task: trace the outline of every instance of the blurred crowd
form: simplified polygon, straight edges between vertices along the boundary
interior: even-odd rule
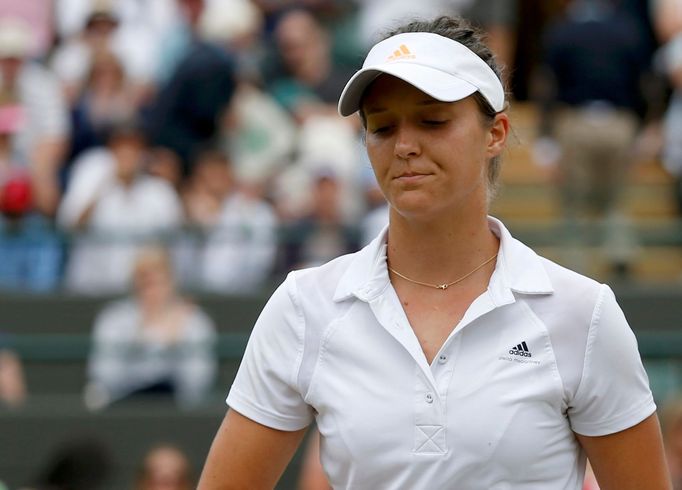
[[[253,291],[274,273],[320,263],[365,244],[387,221],[387,210],[363,152],[358,120],[342,120],[334,109],[342,87],[357,66],[364,49],[382,28],[407,15],[464,14],[490,28],[490,38],[500,57],[512,63],[517,2],[508,0],[430,0],[415,7],[411,2],[220,0],[56,0],[49,2],[30,0],[21,3],[0,1],[0,256],[0,289],[49,292],[58,288],[89,295],[122,293],[131,283],[136,252],[149,243],[162,243],[168,248],[177,279],[181,287],[227,293]]]
[[[626,267],[633,248],[617,208],[618,194],[637,136],[651,118],[653,98],[643,85],[648,73],[679,81],[679,27],[664,10],[679,8],[674,0],[553,0],[532,12],[541,22],[532,50],[521,50],[528,41],[521,31],[529,7],[521,0],[430,0],[418,3],[398,0],[279,0],[67,0],[12,2],[0,1],[0,212],[0,289],[49,291],[61,288],[87,295],[121,293],[130,285],[136,252],[148,243],[163,243],[169,249],[179,285],[185,288],[229,293],[253,291],[274,273],[282,274],[295,267],[317,264],[365,244],[387,221],[387,210],[364,154],[358,119],[341,119],[334,110],[341,90],[372,40],[396,20],[412,15],[462,14],[487,30],[490,44],[507,69],[507,81],[522,95],[519,59],[535,56],[536,83],[528,82],[530,96],[545,108],[536,157],[555,166],[568,220],[593,212],[610,218],[614,265]],[[675,132],[680,126],[679,94],[675,91],[665,120],[665,165],[680,183],[682,155]]]
[[[0,0],[0,291],[45,292],[60,290],[86,295],[128,295],[106,306],[94,321],[85,403],[94,410],[140,394],[171,393],[181,406],[197,406],[211,390],[216,376],[216,329],[209,317],[179,292],[186,289],[219,293],[249,293],[293,268],[319,264],[364,245],[386,225],[389,213],[364,152],[359,119],[338,117],[335,106],[344,85],[377,35],[404,17],[459,13],[487,30],[490,45],[503,64],[512,97],[535,104],[541,114],[533,157],[556,185],[568,231],[566,243],[577,247],[565,262],[580,270],[581,233],[576,223],[596,217],[606,223],[605,248],[615,270],[626,273],[637,245],[622,209],[622,186],[635,159],[658,158],[672,177],[676,201],[682,217],[682,0],[321,0]],[[193,485],[185,457],[176,448],[160,446],[145,459],[136,488],[189,488]],[[0,336],[0,405],[19,406],[27,395],[20,362]],[[679,409],[668,416],[672,471],[682,474],[679,450]],[[177,486],[152,486],[154,469],[172,461],[178,469]],[[307,474],[312,483],[318,475],[315,466]]]

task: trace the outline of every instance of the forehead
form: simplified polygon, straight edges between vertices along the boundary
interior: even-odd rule
[[[388,109],[411,107],[427,107],[431,106],[436,107],[443,106],[447,107],[456,104],[456,102],[445,102],[436,99],[412,85],[396,77],[386,74],[382,74],[373,81],[368,87],[363,95],[361,102],[361,108],[362,112],[365,116],[384,111]]]
[[[372,102],[378,99],[399,98],[406,95],[414,97],[421,97],[425,99],[434,99],[414,86],[397,77],[387,74],[381,74],[368,86],[363,95],[362,103]]]

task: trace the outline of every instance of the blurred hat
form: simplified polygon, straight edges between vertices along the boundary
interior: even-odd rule
[[[0,105],[0,134],[13,134],[19,131],[23,126],[25,118],[24,110],[22,106],[18,104],[12,104],[8,105]]]
[[[262,27],[263,15],[259,8],[249,0],[222,0],[218,2],[211,2],[207,4],[202,13],[199,22],[199,32],[202,38],[208,42],[228,43],[234,40],[254,33]]]
[[[30,27],[22,19],[6,17],[0,19],[0,58],[15,58],[22,59],[29,55],[32,47],[33,41],[32,33]]]
[[[17,217],[21,216],[31,209],[33,198],[30,178],[26,172],[13,172],[0,186],[0,212],[8,216]]]

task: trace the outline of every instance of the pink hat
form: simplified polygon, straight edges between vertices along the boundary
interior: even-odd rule
[[[0,105],[0,134],[12,134],[18,132],[23,127],[25,120],[24,108],[19,104],[9,104],[7,105]]]

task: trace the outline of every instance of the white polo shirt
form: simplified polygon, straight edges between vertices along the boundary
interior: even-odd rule
[[[544,259],[510,235],[501,223],[491,217],[490,226],[501,242],[496,266],[487,289],[471,305],[429,366],[390,282],[386,265],[386,231],[364,249],[315,268],[292,272],[268,302],[256,324],[240,368],[227,400],[232,409],[257,422],[281,430],[299,430],[315,419],[322,437],[320,459],[334,489],[449,489],[580,490],[586,461],[573,432],[591,436],[610,434],[636,425],[656,410],[633,335],[610,288]]]

